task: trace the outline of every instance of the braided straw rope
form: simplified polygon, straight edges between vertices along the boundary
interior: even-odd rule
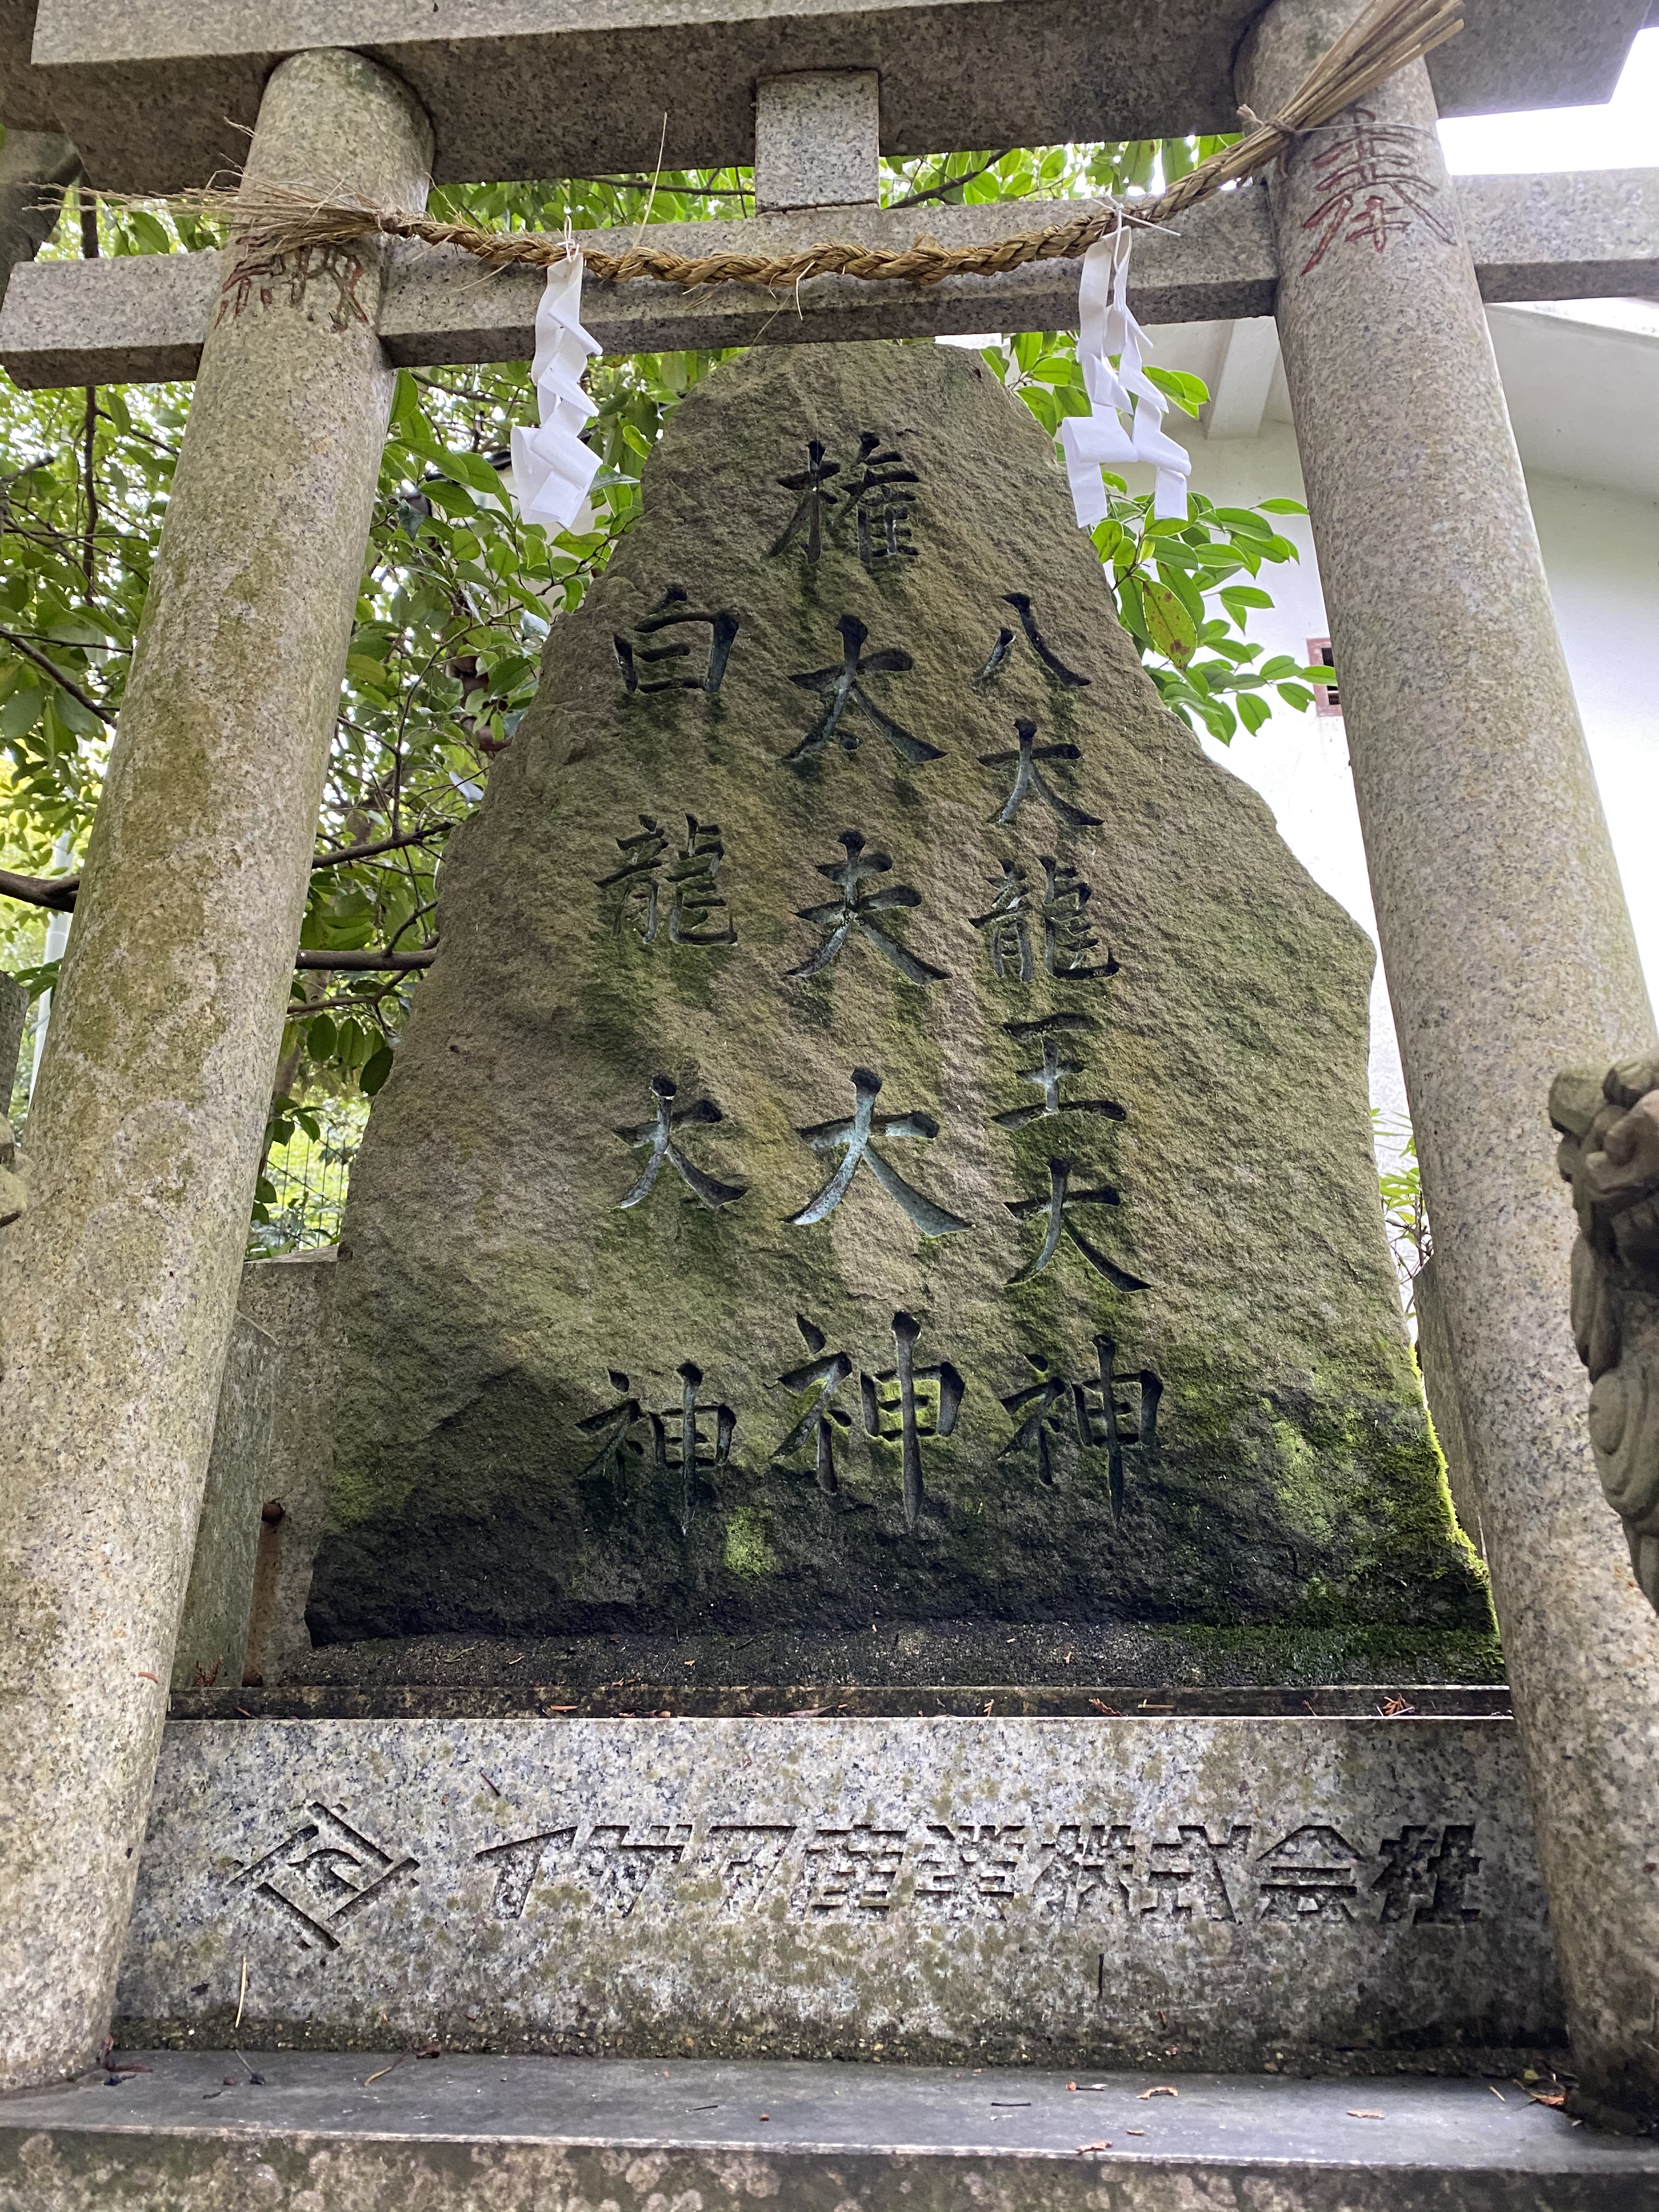
[[[260,180],[245,180],[237,192],[211,191],[185,195],[171,204],[234,218],[246,247],[270,253],[344,244],[370,233],[461,249],[490,268],[548,268],[580,252],[592,277],[611,283],[648,279],[688,289],[730,283],[775,291],[828,274],[928,285],[953,276],[998,274],[1035,261],[1078,258],[1127,219],[1140,223],[1165,223],[1199,201],[1269,165],[1307,131],[1319,127],[1383,81],[1460,32],[1463,0],[1375,0],[1319,61],[1279,112],[1264,119],[1242,110],[1254,128],[1156,197],[1091,207],[1070,221],[978,246],[947,248],[924,234],[902,251],[835,240],[776,257],[726,251],[691,256],[636,244],[618,255],[582,247],[580,234],[501,233],[464,222],[446,222],[351,198],[321,199]]]

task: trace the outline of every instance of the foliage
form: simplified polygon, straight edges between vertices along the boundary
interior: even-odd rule
[[[322,1097],[313,1107],[280,1100],[273,1112],[265,1163],[261,1175],[248,1250],[252,1258],[334,1243],[338,1240],[350,1165],[368,1118],[368,1102],[358,1096]]]
[[[1306,513],[1297,500],[1272,498],[1255,508],[1218,507],[1200,494],[1190,496],[1188,522],[1152,520],[1151,495],[1130,495],[1125,480],[1108,471],[1109,514],[1092,536],[1112,580],[1119,615],[1168,707],[1221,742],[1230,742],[1240,723],[1252,733],[1269,718],[1268,691],[1300,712],[1313,703],[1313,672],[1282,653],[1255,665],[1262,649],[1245,635],[1250,613],[1272,607],[1272,597],[1254,581],[1263,568],[1299,559],[1297,549],[1268,519]],[[987,352],[986,357],[1052,433],[1067,416],[1089,412],[1073,333],[1030,333]],[[1209,395],[1200,379],[1151,367],[1148,374],[1176,406],[1194,417]]]
[[[1400,1279],[1402,1297],[1408,1317],[1414,1317],[1414,1290],[1417,1279],[1432,1252],[1431,1233],[1424,1203],[1418,1158],[1410,1121],[1402,1116],[1389,1116],[1375,1107],[1371,1114],[1377,1139],[1395,1154],[1392,1165],[1379,1165],[1379,1183],[1387,1235]]]
[[[501,484],[510,427],[534,415],[527,365],[399,373],[324,802],[301,945],[316,950],[418,946],[434,940],[435,873],[448,831],[471,811],[533,694],[548,624],[578,605],[637,510],[639,468],[677,401],[724,356],[686,353],[600,362],[588,378],[599,412],[588,434],[605,462],[582,529],[553,538],[520,521]],[[0,477],[0,866],[51,873],[56,841],[78,849],[92,819],[185,425],[188,386],[20,392],[0,379],[0,436],[9,463]],[[1300,509],[1286,500],[1255,510],[1215,508],[1198,499],[1188,526],[1157,523],[1119,482],[1097,542],[1128,630],[1169,704],[1220,740],[1267,719],[1267,693],[1305,707],[1305,672],[1244,639],[1249,613],[1272,604],[1254,579],[1296,553],[1269,517]],[[325,1142],[317,1115],[329,1098],[371,1097],[386,1079],[416,975],[298,972],[279,1067],[267,1149]],[[890,207],[1143,190],[1182,173],[1221,140],[961,153],[884,166],[883,195]],[[442,189],[433,208],[505,228],[583,228],[744,214],[753,208],[750,172],[729,170]],[[106,208],[62,222],[47,253],[163,252],[216,243],[207,223],[157,210]],[[1048,429],[1085,405],[1072,338],[1054,333],[1016,337],[994,354],[995,365]],[[0,909],[0,955],[45,989],[40,914]],[[274,1170],[262,1181],[255,1235],[264,1240],[294,1220],[292,1200]],[[1195,378],[1159,377],[1189,413],[1206,397]]]

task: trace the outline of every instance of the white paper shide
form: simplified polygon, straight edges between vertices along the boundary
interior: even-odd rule
[[[556,532],[571,527],[581,511],[601,460],[582,441],[581,432],[598,410],[580,385],[587,361],[603,351],[599,343],[582,327],[580,318],[583,264],[578,253],[550,266],[535,325],[537,344],[532,371],[541,417],[537,428],[514,427],[510,441],[516,498],[523,520]]]
[[[1107,517],[1107,495],[1099,470],[1137,462],[1149,464],[1156,470],[1153,514],[1158,520],[1185,520],[1188,514],[1187,481],[1192,465],[1189,455],[1162,427],[1169,401],[1146,374],[1142,361],[1149,343],[1127,305],[1129,237],[1121,232],[1115,239],[1096,242],[1085,257],[1081,283],[1078,355],[1092,411],[1088,416],[1066,417],[1060,428],[1078,524],[1088,530]]]

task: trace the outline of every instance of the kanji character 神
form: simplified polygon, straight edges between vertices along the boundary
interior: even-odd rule
[[[678,1516],[683,1533],[689,1528],[695,1504],[696,1476],[701,1468],[716,1472],[726,1468],[737,1420],[734,1411],[724,1404],[707,1407],[698,1402],[703,1372],[689,1360],[676,1370],[682,1386],[680,1404],[658,1411],[646,1410],[633,1394],[577,1423],[579,1433],[599,1440],[599,1454],[580,1472],[579,1480],[595,1474],[610,1474],[617,1503],[626,1500],[629,1468],[637,1468],[644,1461],[643,1443],[634,1439],[635,1428],[647,1429],[651,1436],[653,1470],[662,1488],[671,1474],[679,1474]],[[621,1370],[610,1370],[610,1382],[620,1392],[631,1393],[629,1377]],[[714,1421],[713,1438],[702,1435],[702,1425]]]
[[[1111,1337],[1102,1335],[1094,1340],[1098,1376],[1069,1380],[1061,1364],[1029,1351],[1024,1356],[1039,1379],[1009,1394],[1000,1402],[1018,1426],[999,1450],[998,1458],[1012,1458],[1036,1446],[1038,1477],[1047,1486],[1054,1482],[1051,1439],[1073,1433],[1081,1449],[1106,1448],[1111,1504],[1115,1519],[1121,1519],[1126,1449],[1133,1449],[1143,1464],[1155,1455],[1157,1442],[1157,1416],[1163,1385],[1150,1369],[1121,1377],[1115,1374],[1115,1345]]]

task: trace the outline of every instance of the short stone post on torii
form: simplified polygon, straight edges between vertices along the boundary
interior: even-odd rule
[[[28,1127],[29,1209],[0,1243],[5,1481],[0,1487],[0,1707],[6,1713],[6,1785],[0,1796],[0,2088],[59,2078],[90,2063],[106,2030],[142,1840],[250,1210],[391,398],[392,380],[375,332],[382,265],[376,250],[240,264],[234,244],[218,317],[208,338]],[[422,204],[431,150],[427,120],[396,80],[360,56],[322,49],[289,59],[270,77],[248,162],[251,173]]]
[[[1574,1221],[1563,1200],[1546,1109],[1552,1077],[1569,1063],[1601,1066],[1652,1049],[1653,1018],[1566,667],[1472,262],[1440,150],[1429,75],[1418,62],[1299,144],[1269,184],[1279,261],[1278,321],[1334,652],[1375,905],[1446,1308],[1577,2060],[1590,2099],[1651,2117],[1659,2107],[1659,1620],[1635,1584],[1620,1524],[1604,1504],[1585,1430],[1585,1382],[1568,1326],[1567,1284]],[[1241,100],[1267,116],[1356,15],[1354,0],[1279,0],[1246,40],[1237,77]]]

